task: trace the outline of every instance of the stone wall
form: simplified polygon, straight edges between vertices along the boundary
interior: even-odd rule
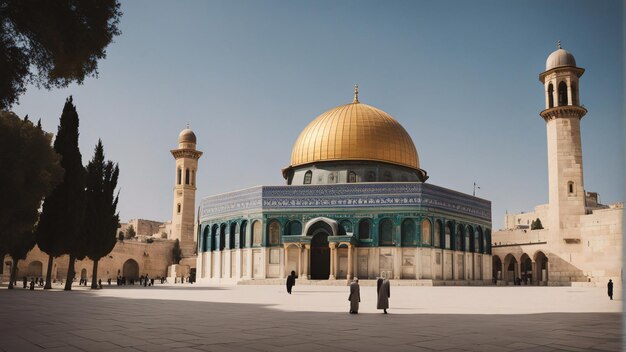
[[[124,266],[127,262],[127,270],[132,269],[132,261],[136,262],[138,275],[148,275],[152,277],[167,276],[167,266],[172,265],[172,249],[175,241],[168,240],[156,241],[152,243],[126,240],[117,242],[113,250],[99,261],[98,270],[98,275],[104,282],[110,277],[114,282],[118,275],[124,275]],[[18,262],[18,281],[25,275],[29,277],[45,277],[48,263],[48,255],[41,251],[37,246],[29,252],[26,259]],[[53,264],[52,279],[65,281],[68,267],[68,256],[62,256],[54,259]],[[92,278],[93,262],[89,258],[75,262],[76,282],[80,279],[82,270],[88,278]],[[11,258],[7,255],[4,259],[3,281],[9,279]]]

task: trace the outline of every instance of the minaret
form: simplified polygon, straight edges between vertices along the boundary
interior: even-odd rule
[[[202,152],[196,150],[196,137],[193,131],[188,127],[180,132],[178,140],[178,149],[170,150],[176,161],[176,171],[173,204],[172,227],[170,239],[179,239],[183,257],[193,257],[195,246],[194,226],[195,206],[196,179],[198,160],[202,155]]]
[[[539,75],[539,79],[545,85],[546,103],[546,109],[539,113],[546,123],[547,131],[548,164],[549,180],[549,228],[552,234],[558,234],[558,239],[563,240],[567,243],[579,243],[580,235],[578,231],[579,217],[585,214],[585,194],[583,178],[582,152],[580,128],[580,120],[588,111],[580,105],[579,96],[579,80],[585,70],[576,66],[576,62],[573,55],[562,48],[559,40],[557,50],[550,54],[546,62],[546,71]]]

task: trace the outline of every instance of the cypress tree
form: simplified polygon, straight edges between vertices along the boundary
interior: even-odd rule
[[[57,135],[54,144],[55,151],[61,155],[61,165],[64,169],[65,173],[62,181],[45,200],[37,232],[37,243],[41,249],[49,255],[45,288],[51,288],[51,274],[53,258],[65,254],[69,254],[69,265],[65,289],[70,291],[74,273],[74,260],[84,258],[84,238],[82,234],[84,207],[84,184],[85,170],[82,164],[78,143],[79,131],[78,133],[79,119],[71,95],[66,101],[61,117]]]
[[[119,215],[117,211],[118,197],[115,193],[119,174],[119,166],[111,161],[105,162],[103,146],[100,139],[96,145],[93,158],[87,166],[86,187],[85,226],[85,233],[87,237],[87,243],[86,252],[88,257],[93,260],[93,270],[91,288],[97,288],[97,275],[99,259],[109,254],[116,244],[117,238],[116,234],[119,223]]]

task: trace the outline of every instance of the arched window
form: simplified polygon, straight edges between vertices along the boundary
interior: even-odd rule
[[[452,224],[449,222],[448,222],[445,227],[445,238],[444,236],[445,241],[444,246],[445,244],[445,249],[451,249],[452,239],[451,241],[452,228]]]
[[[247,229],[247,221],[243,221],[241,225],[239,239],[239,248],[245,248],[247,245],[246,231]]]
[[[253,246],[261,246],[262,242],[262,229],[261,222],[259,221],[255,221],[252,226],[252,230]]]
[[[574,194],[574,183],[571,181],[569,181],[568,184],[568,192],[570,195]]]
[[[442,229],[441,222],[440,220],[436,220],[434,228],[434,233],[433,246],[439,248],[441,248],[441,233]]]
[[[180,185],[182,181],[182,170],[183,169],[179,168],[177,170],[177,184]]]
[[[411,219],[406,219],[402,222],[401,231],[401,242],[402,246],[408,246],[416,244],[415,235],[416,237],[416,229],[415,222]]]
[[[219,247],[220,247],[219,250],[221,251],[225,249],[226,237],[226,224],[222,224],[220,228]]]
[[[571,91],[572,101],[572,105],[579,105],[578,94],[577,86],[576,83],[572,82],[571,85]]]
[[[421,224],[422,228],[421,230],[422,244],[425,245],[430,246],[431,244],[432,233],[431,228],[431,222],[427,219],[423,219],[422,223]]]
[[[491,247],[491,234],[490,229],[485,229],[485,253],[488,254],[492,254]]]
[[[454,250],[460,251],[464,250],[463,245],[463,229],[461,225],[457,225],[457,227],[456,232],[454,238],[455,236]]]
[[[355,180],[357,179],[356,174],[354,171],[349,171],[348,176],[348,183],[354,183],[358,182]]]
[[[360,221],[358,231],[358,236],[360,240],[364,240],[369,239],[371,238],[371,234],[372,226],[371,220],[367,219],[364,219]]]
[[[312,176],[312,170],[311,172],[310,170],[306,172],[304,178],[304,184],[311,184]]]
[[[474,252],[474,242],[473,238],[474,236],[474,232],[472,227],[468,225],[465,230],[465,243],[464,247],[465,251],[472,252]]]
[[[379,227],[379,246],[393,246],[393,231],[394,227],[393,222],[389,219],[385,219],[380,222]]]
[[[229,248],[232,249],[236,248],[236,240],[239,234],[239,227],[237,223],[231,223],[230,227],[229,238]]]
[[[211,233],[211,251],[213,251],[217,249],[216,240],[217,242],[218,230],[219,228],[217,224],[216,224],[214,225],[213,225]]]
[[[558,100],[559,106],[564,106],[568,105],[568,101],[567,86],[565,82],[561,81],[558,86]]]
[[[553,108],[554,106],[554,88],[552,83],[550,83],[548,87],[548,106],[549,108]]]
[[[479,248],[478,252],[480,253],[484,253],[484,247],[485,249],[484,242],[484,237],[483,232],[481,227],[479,225],[476,230],[478,234],[478,238]]]
[[[295,236],[303,234],[302,233],[302,226],[300,222],[296,220],[295,220],[288,222],[285,227],[285,235],[291,236]]]
[[[185,184],[188,185],[190,184],[190,171],[188,167],[185,171]]]
[[[353,233],[353,229],[352,222],[349,220],[342,220],[340,224],[341,226],[341,230],[343,235],[346,235],[350,233]]]
[[[177,214],[180,214],[181,212],[181,205],[179,202],[177,205]]]
[[[472,252],[481,253],[480,246],[480,239],[479,232],[478,228],[476,228],[473,233],[473,245]]]
[[[202,251],[205,252],[209,251],[210,249],[210,230],[209,226],[206,226],[203,231],[202,241],[203,241]]]
[[[272,220],[274,221],[271,221],[268,227],[268,241],[269,245],[278,245],[279,243],[280,231],[280,223],[276,220]]]
[[[376,176],[375,172],[371,171],[369,171],[368,173],[367,171],[366,181],[369,182],[375,182],[376,180]]]
[[[336,183],[336,176],[335,172],[330,172],[328,175],[328,184],[331,184]]]

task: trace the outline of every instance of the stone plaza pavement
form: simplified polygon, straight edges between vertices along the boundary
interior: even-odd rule
[[[0,351],[321,351],[587,351],[591,350],[618,351],[622,349],[621,326],[622,300],[608,300],[604,289],[564,287],[391,287],[390,314],[384,315],[375,309],[375,287],[361,287],[362,300],[360,314],[348,315],[348,288],[339,286],[295,286],[292,296],[281,286],[202,286],[185,284],[148,287],[105,287],[101,290],[78,288],[71,292],[64,292],[57,288],[49,291],[0,288]]]

